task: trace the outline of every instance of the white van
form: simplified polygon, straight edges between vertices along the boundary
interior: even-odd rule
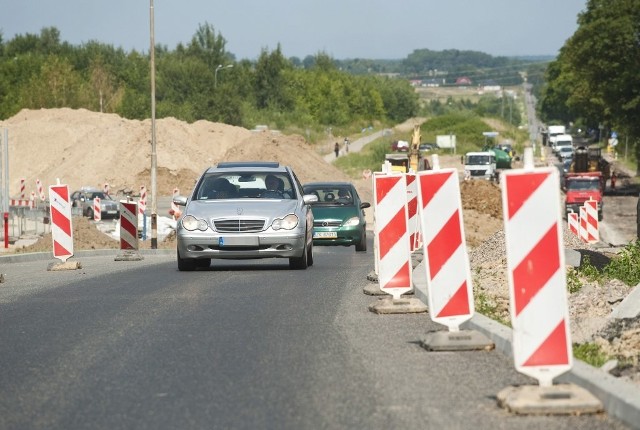
[[[552,144],[552,149],[553,153],[558,153],[559,149],[563,147],[573,147],[572,135],[563,134],[561,135],[557,135],[553,141]]]

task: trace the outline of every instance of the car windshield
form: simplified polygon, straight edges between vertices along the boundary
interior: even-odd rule
[[[340,186],[304,186],[304,193],[318,196],[318,202],[313,205],[338,206],[354,206],[354,197],[352,189],[350,187]]]
[[[204,176],[195,189],[192,197],[196,200],[211,200],[248,199],[295,199],[296,195],[291,178],[286,172],[244,171],[239,172],[231,171],[215,172]]]
[[[486,165],[490,164],[491,160],[491,157],[487,155],[470,155],[466,157],[466,164],[471,165]]]
[[[595,191],[600,189],[600,185],[599,181],[595,180],[583,179],[585,180],[579,179],[573,179],[567,182],[567,189],[574,190],[590,191]]]
[[[87,199],[91,200],[97,198],[101,199],[102,200],[111,200],[111,197],[103,192],[88,192],[87,195]]]

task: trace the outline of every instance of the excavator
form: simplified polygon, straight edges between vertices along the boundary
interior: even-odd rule
[[[420,125],[414,125],[414,128],[408,153],[393,153],[385,155],[385,160],[390,162],[392,171],[395,171],[405,173],[411,171],[415,172],[423,170],[430,170],[431,168],[428,158],[422,156],[420,152],[419,147],[421,142]]]

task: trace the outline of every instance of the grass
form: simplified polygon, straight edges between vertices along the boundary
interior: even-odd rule
[[[590,365],[596,367],[600,367],[606,363],[610,359],[601,349],[597,344],[591,343],[586,343],[584,344],[574,344],[572,350],[573,348],[573,354],[575,358],[585,362]]]

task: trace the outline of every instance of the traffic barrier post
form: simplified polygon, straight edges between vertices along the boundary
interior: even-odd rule
[[[143,256],[139,253],[138,226],[138,205],[136,202],[121,200],[120,203],[120,253],[115,257],[115,261],[136,261],[143,260]]]
[[[585,237],[587,243],[594,243],[599,242],[599,231],[598,208],[598,203],[595,199],[590,199],[584,203],[585,212],[586,218],[586,233]]]
[[[71,212],[71,202],[70,204],[68,185],[57,185],[49,186],[50,216],[52,225],[51,229],[53,246],[53,257],[61,260],[61,263],[53,264],[49,265],[48,270],[65,270],[82,268],[78,262],[70,262],[66,261],[74,254],[73,234]]]
[[[570,232],[576,235],[577,236],[579,236],[579,231],[580,225],[579,214],[574,212],[569,212],[567,215],[567,219],[568,225]]]
[[[513,329],[513,355],[516,370],[538,380],[539,386],[508,387],[498,394],[499,404],[516,413],[576,414],[602,411],[602,404],[584,389],[573,384],[553,385],[553,379],[571,369],[573,364],[570,334],[560,199],[559,175],[556,168],[535,168],[526,163],[523,169],[502,172],[501,185],[510,302],[511,322]]]
[[[100,222],[101,220],[101,200],[98,196],[93,199],[93,207],[94,221],[96,222]]]
[[[579,207],[579,235],[580,239],[584,242],[588,242],[588,236],[587,219],[586,208],[583,204],[583,206]]]
[[[405,174],[399,173],[392,173],[384,174],[376,171],[373,175],[374,213],[375,221],[374,228],[378,241],[378,248],[376,255],[378,262],[378,281],[380,290],[392,296],[392,298],[379,300],[374,304],[369,306],[370,310],[377,313],[404,313],[425,312],[427,307],[414,298],[401,300],[401,295],[413,290],[411,256],[408,227],[407,198],[407,191]]]

